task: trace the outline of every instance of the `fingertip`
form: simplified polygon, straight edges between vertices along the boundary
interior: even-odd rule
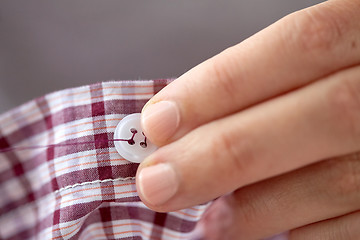
[[[162,146],[174,135],[180,124],[180,116],[179,109],[176,103],[172,101],[165,101],[158,101],[160,102],[150,103],[146,104],[143,109],[141,115],[141,124],[145,134],[155,145]]]
[[[137,175],[137,189],[139,194],[144,201],[148,204],[155,207],[160,206],[165,203],[169,201],[177,192],[179,187],[179,181],[177,175],[175,171],[171,165],[167,163],[161,163],[141,168]]]

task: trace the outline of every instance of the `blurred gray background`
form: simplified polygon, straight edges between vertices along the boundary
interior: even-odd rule
[[[241,41],[289,13],[320,2],[315,0],[195,0],[191,1],[181,0],[124,1],[108,0],[65,0],[59,1],[37,0],[0,0],[0,113],[31,99],[52,91],[101,81],[127,79],[146,79],[176,77],[206,59],[228,47]]]

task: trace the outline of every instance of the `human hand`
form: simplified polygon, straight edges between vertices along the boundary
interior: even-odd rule
[[[142,111],[142,123],[145,134],[153,142],[161,147],[140,165],[137,175],[137,187],[140,197],[147,206],[158,211],[170,211],[192,206],[218,198],[204,218],[202,224],[208,234],[207,239],[259,239],[292,229],[289,239],[360,239],[360,19],[360,0],[333,0],[289,15],[250,38],[195,67],[180,77],[151,99]]]

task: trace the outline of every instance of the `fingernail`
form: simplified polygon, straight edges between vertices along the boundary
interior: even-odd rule
[[[174,134],[177,129],[179,125],[180,120],[180,116],[178,108],[174,102],[168,101],[162,101],[157,103],[146,106],[142,114],[142,125],[146,132],[152,136],[159,141],[165,141],[169,139]]]
[[[168,164],[161,163],[153,166],[143,168],[140,172],[138,178],[138,184],[140,192],[145,201],[155,206],[160,205],[164,203],[174,196],[178,189],[179,184],[177,178],[176,174],[173,168]]]

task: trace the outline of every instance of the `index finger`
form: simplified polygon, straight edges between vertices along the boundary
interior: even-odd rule
[[[344,0],[334,0],[325,2],[310,8],[291,14],[243,42],[230,48],[190,70],[164,89],[150,100],[142,112],[142,123],[145,134],[156,144],[161,146],[180,138],[193,129],[208,122],[215,120],[307,84],[340,69],[360,63],[360,54],[356,49],[360,35],[360,6],[359,1]]]

